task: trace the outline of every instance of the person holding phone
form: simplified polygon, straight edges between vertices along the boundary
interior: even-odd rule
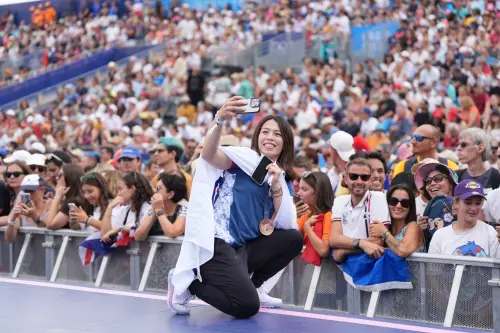
[[[187,213],[186,228],[182,249],[175,268],[169,272],[168,304],[176,314],[189,314],[189,302],[194,295],[223,312],[237,318],[249,318],[256,314],[267,295],[260,290],[263,284],[287,266],[302,251],[303,237],[297,229],[295,208],[291,193],[291,183],[285,180],[285,172],[291,172],[294,157],[293,134],[289,124],[283,118],[276,116],[265,116],[254,130],[251,148],[219,146],[224,124],[246,110],[246,102],[243,97],[237,96],[228,99],[216,115],[214,122],[205,139],[200,161],[197,169]],[[259,171],[265,169],[263,182]],[[262,166],[267,159],[271,162]]]
[[[35,174],[25,175],[20,187],[21,191],[17,197],[14,207],[9,216],[9,220],[5,234],[5,238],[8,243],[12,243],[15,241],[18,231],[21,226],[32,226],[45,227],[44,221],[46,214],[45,208],[47,203],[43,200],[43,194],[42,180],[39,175]]]

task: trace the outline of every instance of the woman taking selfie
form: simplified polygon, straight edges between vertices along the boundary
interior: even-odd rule
[[[133,172],[126,175],[120,183],[118,194],[114,200],[108,205],[103,218],[100,231],[103,241],[108,242],[121,231],[128,232],[134,227],[137,227],[144,218],[152,213],[151,205],[149,201],[153,195],[151,186],[146,178],[140,173]]]
[[[154,215],[146,216],[135,232],[134,240],[145,240],[148,236],[163,235],[172,238],[178,237],[184,233],[187,207],[188,206],[179,204],[187,197],[187,187],[184,177],[174,174],[169,174],[161,173],[158,178],[158,183],[155,189],[155,193],[152,198],[152,206]]]
[[[416,206],[414,193],[410,187],[405,184],[391,186],[387,193],[387,200],[391,217],[391,225],[390,230],[382,223],[375,221],[370,225],[370,236],[382,238],[390,249],[397,255],[401,257],[407,257],[416,251],[422,252],[424,243],[424,239],[422,230],[416,222]]]
[[[331,212],[334,200],[334,193],[328,176],[322,172],[305,172],[302,176],[300,182],[298,195],[302,202],[306,204],[310,208],[305,215],[301,216],[297,221],[299,229],[304,235],[306,244],[306,249],[304,253],[308,253],[308,247],[310,247],[321,257],[327,257],[330,249],[328,244],[329,234],[332,222],[331,217]],[[309,263],[317,264],[321,263],[316,260],[316,263],[311,262]]]
[[[70,211],[70,219],[79,224],[75,227],[81,230],[94,231],[100,230],[103,217],[109,203],[112,199],[111,195],[108,190],[103,176],[96,172],[92,172],[81,177],[82,189],[84,198],[87,205],[93,207],[92,212],[90,215],[81,207],[76,207],[76,209]]]
[[[169,305],[176,314],[189,314],[189,301],[194,295],[223,312],[238,318],[249,318],[259,311],[261,298],[258,290],[262,284],[283,269],[302,250],[303,238],[297,229],[295,208],[290,191],[291,184],[285,181],[285,172],[291,171],[294,155],[293,134],[289,124],[282,117],[266,116],[256,126],[252,140],[251,149],[240,147],[220,147],[219,143],[224,125],[246,109],[247,101],[237,96],[229,99],[218,112],[214,122],[205,139],[191,194],[184,239],[175,270],[169,271]],[[265,162],[268,158],[271,163],[261,163],[261,153]]]
[[[46,225],[42,222],[45,218],[45,202],[43,199],[43,192],[42,179],[37,174],[25,175],[20,187],[21,191],[16,200],[14,207],[9,216],[7,228],[5,234],[5,238],[8,243],[12,243],[15,241],[18,231],[21,226],[34,226],[43,227]]]

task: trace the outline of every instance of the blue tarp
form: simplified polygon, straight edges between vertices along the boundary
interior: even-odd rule
[[[383,56],[388,51],[388,40],[399,28],[399,24],[392,22],[386,22],[374,25],[369,25],[358,27],[353,27],[351,31],[351,35],[352,55],[365,55],[368,51],[371,58],[375,58]]]
[[[152,47],[153,46],[136,46],[138,47],[116,48],[110,49],[77,61],[74,63],[66,65],[36,77],[27,80],[20,84],[0,89],[0,105],[3,105],[26,96],[42,90],[91,71],[106,65],[112,61],[118,61],[132,55]]]

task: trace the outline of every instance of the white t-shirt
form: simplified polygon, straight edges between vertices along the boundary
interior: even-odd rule
[[[453,255],[467,256],[486,257],[496,258],[500,259],[500,244],[497,237],[497,233],[493,227],[479,220],[475,227],[465,232],[456,232],[453,227],[457,222],[436,231],[431,241],[428,253],[432,254]]]
[[[416,209],[417,217],[422,217],[426,208],[428,203],[427,203],[423,200],[422,196],[418,196],[415,201],[416,201]]]
[[[391,224],[391,219],[385,194],[381,192],[368,191],[360,202],[356,207],[352,207],[351,195],[345,195],[336,198],[332,210],[332,222],[342,222],[343,235],[352,238],[364,239],[368,237],[367,231],[368,225],[373,221],[377,220],[385,224]]]
[[[487,200],[485,200],[483,206],[483,210],[485,218],[488,222],[499,223],[500,223],[500,211],[495,207],[499,207],[500,203],[500,189],[496,189],[491,191],[487,194]]]
[[[131,206],[130,205],[118,206],[113,209],[112,213],[111,222],[112,228],[117,228],[121,226],[135,226],[140,224],[144,217],[152,213],[152,207],[150,203],[146,202],[142,206],[139,213],[139,218],[137,219],[136,213],[130,210]]]
[[[97,220],[100,220],[101,216],[101,209],[98,205],[98,207],[94,207],[92,217]],[[86,231],[97,231],[98,229],[90,225],[87,225],[86,229],[84,223],[80,223],[80,226],[81,230]]]

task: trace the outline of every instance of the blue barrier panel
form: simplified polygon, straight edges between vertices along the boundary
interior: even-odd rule
[[[36,77],[27,80],[20,84],[15,85],[0,89],[0,106],[15,100],[49,87],[96,69],[106,65],[111,61],[117,61],[139,52],[154,47],[152,46],[135,46],[137,47],[117,48],[110,49],[77,61],[74,63],[66,65]]]
[[[362,55],[366,56],[368,53],[370,58],[375,58],[383,56],[387,52],[388,46],[388,40],[399,28],[399,24],[392,22],[385,22],[375,25],[370,25],[352,28],[351,35],[352,55]]]

